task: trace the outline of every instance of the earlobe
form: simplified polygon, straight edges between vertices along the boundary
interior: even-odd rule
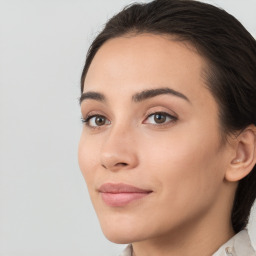
[[[256,128],[254,125],[250,125],[252,126],[249,126],[238,135],[234,144],[234,151],[235,153],[231,160],[228,168],[225,175],[225,179],[228,181],[232,182],[236,182],[242,179],[248,175],[251,171],[255,165],[256,161]]]

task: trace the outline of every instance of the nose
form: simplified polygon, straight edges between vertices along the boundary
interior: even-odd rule
[[[102,167],[111,171],[127,170],[135,168],[138,164],[138,156],[136,150],[135,137],[131,130],[126,127],[114,127],[110,132],[102,145],[101,152],[101,159],[100,159]]]

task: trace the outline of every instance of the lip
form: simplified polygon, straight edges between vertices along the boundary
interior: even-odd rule
[[[98,191],[101,195],[103,201],[108,205],[114,207],[119,207],[124,206],[132,202],[133,201],[140,199],[150,194],[153,191],[143,189],[130,185],[122,183],[106,183],[102,185],[101,185]]]

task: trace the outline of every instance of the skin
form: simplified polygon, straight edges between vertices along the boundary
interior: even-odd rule
[[[223,144],[218,116],[218,105],[207,87],[202,74],[207,67],[206,61],[189,45],[159,35],[143,34],[117,38],[107,41],[98,51],[91,64],[84,83],[84,93],[93,92],[104,94],[105,100],[88,98],[81,102],[82,115],[85,120],[89,115],[106,117],[105,122],[97,126],[94,116],[84,125],[79,146],[79,164],[87,185],[90,196],[105,236],[114,243],[132,243],[135,256],[172,255],[181,256],[211,255],[225,242],[234,235],[230,221],[230,216],[234,195],[237,185],[237,178],[230,182],[225,178],[230,168],[230,162],[236,155],[232,142]],[[108,182],[129,184],[152,192],[147,196],[121,207],[111,207],[104,202],[98,190],[101,185]],[[171,94],[162,94],[139,101],[133,101],[133,95],[146,90],[168,88],[183,94],[187,99]],[[166,112],[164,123],[157,123],[152,114],[157,112]]]

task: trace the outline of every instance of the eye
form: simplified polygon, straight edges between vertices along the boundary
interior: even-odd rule
[[[147,123],[157,125],[157,124],[161,125],[166,124],[170,122],[178,120],[177,119],[177,118],[167,113],[163,112],[157,112],[149,115],[144,123]]]
[[[94,115],[87,117],[84,121],[82,118],[82,122],[83,122],[88,126],[94,128],[95,128],[106,125],[110,124],[110,121],[105,117],[101,115]]]

